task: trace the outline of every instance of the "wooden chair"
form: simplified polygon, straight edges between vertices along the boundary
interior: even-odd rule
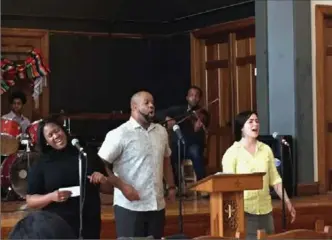
[[[181,185],[182,185],[182,189],[184,194],[186,194],[187,186],[195,183],[196,181],[197,183],[197,178],[194,170],[192,160],[188,159],[184,159],[181,166],[181,173],[183,177]],[[195,199],[197,198],[197,193],[196,190],[193,194]]]
[[[266,234],[264,230],[258,230],[257,233],[257,239],[309,239],[332,239],[332,227],[330,226],[325,226],[324,228],[324,221],[322,220],[317,220],[315,223],[315,230],[300,229],[292,230],[281,233],[269,235]]]
[[[243,239],[245,238],[243,233],[237,232],[236,233],[234,237],[220,237],[205,235],[207,236],[200,236],[192,239],[195,240],[224,240],[239,239]]]

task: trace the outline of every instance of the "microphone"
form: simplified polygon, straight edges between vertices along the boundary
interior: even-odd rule
[[[173,126],[173,130],[176,134],[180,141],[184,144],[185,144],[185,141],[183,135],[179,126],[179,124],[178,126],[177,124]]]
[[[281,141],[282,144],[288,147],[290,146],[288,142],[282,137],[281,138],[278,134],[278,132],[274,132],[272,135],[273,138]]]
[[[281,160],[280,160],[277,158],[275,158],[274,161],[276,167],[279,167],[281,164]]]
[[[72,138],[71,144],[78,149],[79,152],[85,156],[87,156],[87,155],[84,151],[83,147],[81,147],[80,143],[79,145],[79,140],[75,138],[73,140]]]

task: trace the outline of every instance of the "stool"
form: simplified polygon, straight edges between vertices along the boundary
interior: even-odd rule
[[[188,183],[190,183],[192,184],[197,182],[197,178],[194,170],[192,160],[188,159],[184,159],[181,165],[181,169],[182,181],[181,186],[184,194],[186,194],[186,188]],[[194,198],[197,198],[197,193],[195,190],[194,194]]]

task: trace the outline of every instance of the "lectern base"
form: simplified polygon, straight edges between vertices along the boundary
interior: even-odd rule
[[[243,192],[224,192],[223,194],[217,193],[211,193],[210,198],[210,209],[214,209],[214,211],[211,211],[210,219],[211,231],[211,236],[226,237],[235,237],[237,232],[245,234],[245,219],[243,199]]]

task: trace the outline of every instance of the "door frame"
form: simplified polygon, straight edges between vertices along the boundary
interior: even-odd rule
[[[49,33],[47,30],[37,29],[14,28],[2,28],[1,31],[1,37],[27,37],[40,39],[41,43],[41,47],[40,50],[44,61],[48,66],[49,62]],[[40,102],[41,102],[39,111],[37,110],[39,117],[46,118],[49,114],[49,104],[50,100],[49,95],[49,79],[46,86],[43,89],[43,91],[40,97]],[[32,111],[36,112],[36,108]]]
[[[329,175],[327,168],[327,162],[326,143],[327,139],[326,137],[327,125],[325,120],[326,116],[325,109],[326,111],[325,102],[326,98],[324,92],[325,70],[326,59],[325,58],[324,33],[324,18],[328,16],[332,16],[332,6],[322,5],[316,5],[315,9],[316,43],[316,74],[316,94],[316,102],[317,136],[317,160],[318,172],[319,192],[324,193],[328,191]]]

